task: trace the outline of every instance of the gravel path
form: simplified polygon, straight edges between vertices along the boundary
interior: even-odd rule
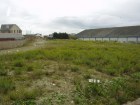
[[[36,41],[32,43],[27,46],[15,48],[12,49],[0,50],[0,55],[6,54],[19,52],[22,51],[26,51],[35,49],[39,48],[43,48],[45,45],[46,41],[42,39],[40,39],[36,40]]]

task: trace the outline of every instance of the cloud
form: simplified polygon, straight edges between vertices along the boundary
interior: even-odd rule
[[[73,33],[73,32],[77,33],[78,32],[85,29],[108,27],[122,26],[131,25],[140,25],[140,16],[139,12],[140,8],[140,1],[138,0],[81,0],[56,0],[35,0],[37,1],[31,0],[21,0],[23,1],[15,0],[1,0],[0,3],[0,12],[1,16],[0,20],[0,24],[8,24],[13,23],[17,24],[22,28],[25,33],[27,31],[25,30],[30,30],[35,33],[41,32],[39,33],[49,34],[55,31],[60,32],[68,32]]]
[[[53,28],[71,28],[84,29],[95,28],[104,27],[117,26],[120,22],[121,24],[121,18],[119,17],[108,15],[96,14],[95,16],[95,14],[91,16],[79,17],[60,17],[55,19],[48,24]]]
[[[9,17],[11,12],[11,8],[9,6],[7,10],[6,16]]]

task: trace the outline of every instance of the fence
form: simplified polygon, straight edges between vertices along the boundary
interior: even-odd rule
[[[82,40],[87,40],[100,41],[112,41],[125,42],[129,42],[140,43],[140,37],[122,37],[124,38],[116,37],[117,38],[111,37],[90,37],[92,38],[88,37],[90,38],[82,37],[84,38],[78,38]]]

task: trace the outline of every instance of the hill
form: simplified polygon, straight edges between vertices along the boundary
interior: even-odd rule
[[[77,34],[75,35],[80,38],[84,37],[88,37],[86,38],[91,37],[127,37],[140,36],[140,26],[127,26],[125,27],[120,27],[106,28],[95,29],[91,29],[85,30]]]

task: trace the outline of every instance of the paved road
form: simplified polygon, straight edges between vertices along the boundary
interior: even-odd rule
[[[6,54],[19,52],[22,51],[22,52],[25,51],[31,50],[39,48],[43,48],[45,45],[46,41],[42,39],[37,39],[36,41],[26,46],[22,47],[14,48],[12,49],[0,50],[0,55]]]

